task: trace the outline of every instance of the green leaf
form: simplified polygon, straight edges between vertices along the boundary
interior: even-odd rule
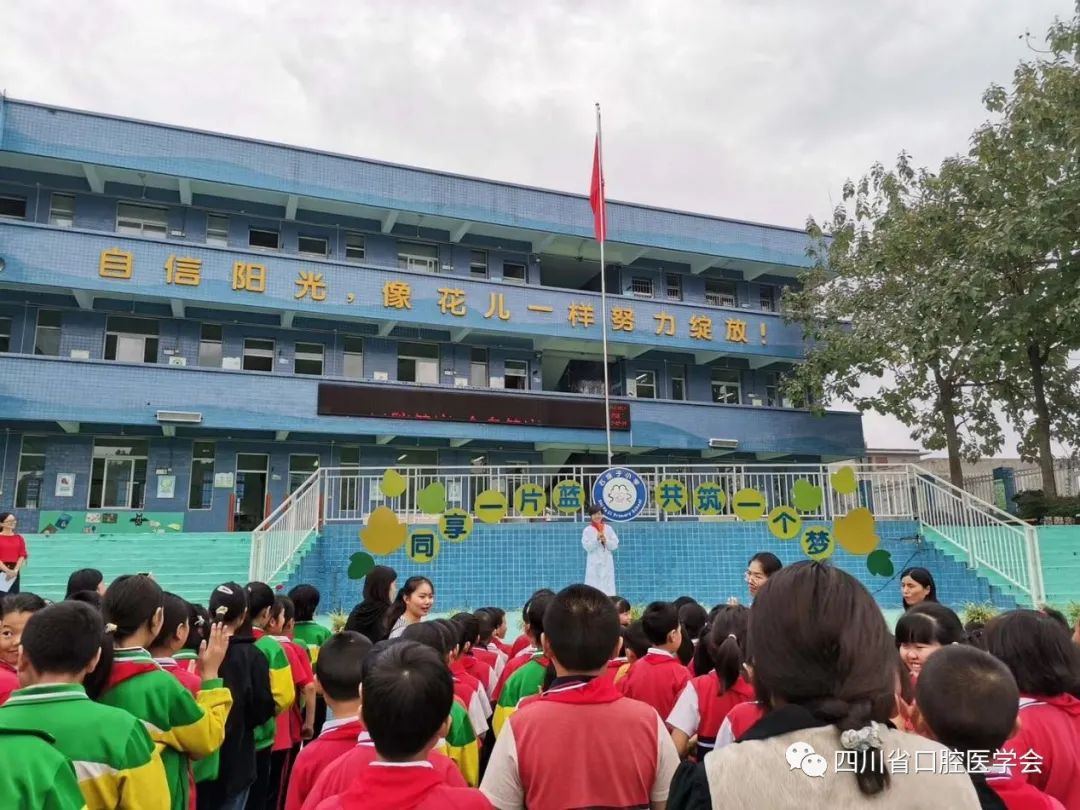
[[[890,552],[884,549],[877,549],[869,554],[866,561],[867,569],[872,575],[886,577],[892,577],[895,571]]]
[[[349,579],[356,580],[364,578],[375,566],[375,560],[371,555],[365,552],[361,552],[351,555],[350,562],[347,574]]]

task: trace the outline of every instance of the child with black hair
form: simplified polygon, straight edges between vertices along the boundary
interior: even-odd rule
[[[512,646],[505,644],[505,637],[508,631],[508,625],[506,619],[506,611],[499,607],[490,606],[481,609],[491,615],[494,630],[491,643],[497,652],[501,652],[508,660],[512,655]]]
[[[207,781],[199,783],[197,794],[197,810],[243,810],[256,777],[254,731],[274,718],[275,704],[270,687],[269,665],[266,658],[256,647],[248,613],[245,587],[233,581],[218,586],[211,594],[207,607],[215,622],[223,626],[229,639],[227,651],[219,669],[222,680],[233,696],[234,704],[226,721],[224,741],[219,752],[219,770]]]
[[[21,635],[31,616],[45,607],[46,603],[41,597],[29,592],[7,595],[0,602],[0,660],[0,704],[7,700],[8,696],[20,686],[16,671]]]
[[[611,599],[618,613],[620,622],[620,627],[625,628],[629,626],[633,620],[632,613],[632,607],[629,601],[623,597],[615,595]]]
[[[477,679],[482,687],[484,694],[489,700],[497,684],[497,678],[486,657],[491,654],[481,648],[480,621],[473,613],[461,612],[450,617],[450,621],[459,626],[461,635],[460,640],[461,651],[455,663],[454,673],[465,673]],[[484,653],[485,657],[481,657],[480,653]]]
[[[544,615],[555,596],[542,593],[531,599],[526,609],[527,623],[526,628],[534,653],[528,656],[521,656],[511,660],[504,671],[501,686],[497,686],[497,699],[492,722],[493,733],[497,736],[506,720],[516,709],[521,699],[542,691],[550,661],[541,649],[544,626]]]
[[[32,730],[0,728],[0,762],[4,763],[0,771],[0,795],[15,808],[48,808],[52,810],[85,810],[86,803],[80,790],[72,762],[55,746],[53,738],[45,732]]]
[[[127,711],[89,699],[82,683],[103,657],[102,643],[104,628],[101,616],[88,605],[67,600],[35,611],[23,628],[18,668],[22,689],[16,690],[0,709],[0,728],[29,729],[46,733],[55,740],[56,749],[78,765],[79,786],[89,810],[121,808],[132,810],[165,810],[170,807],[170,791],[162,761],[144,724]]]
[[[315,586],[308,584],[301,584],[291,589],[287,595],[294,605],[295,617],[294,638],[306,645],[310,655],[312,665],[317,664],[320,648],[332,635],[331,630],[316,622],[314,618],[321,599],[321,594]]]
[[[185,647],[191,634],[190,623],[191,607],[183,598],[166,591],[163,595],[163,620],[160,632],[148,646],[149,653],[160,667],[174,676],[193,696],[197,695],[201,687],[201,679],[185,667],[181,667],[174,656]]]
[[[558,675],[544,694],[528,698],[504,724],[480,788],[499,810],[513,808],[658,807],[666,802],[671,779],[679,759],[662,719],[644,703],[623,697],[602,675],[619,641],[619,620],[615,606],[602,591],[587,585],[571,585],[552,599],[544,617],[542,644]]]
[[[1063,810],[1063,804],[1017,776],[1016,770],[996,765],[994,756],[1018,730],[1019,691],[1015,679],[1003,663],[984,651],[966,645],[953,645],[937,653],[927,663],[919,679],[916,692],[919,708],[915,729],[925,737],[935,740],[955,751],[965,764],[984,810],[1003,808],[1010,810]]]
[[[448,787],[441,776],[430,765],[427,758],[446,730],[454,701],[452,678],[438,654],[417,643],[402,642],[391,646],[375,657],[362,682],[362,719],[376,750],[376,760],[358,772],[352,786],[341,795],[327,799],[318,805],[318,810],[493,810],[481,792],[468,788]]]
[[[166,771],[173,810],[188,810],[192,785],[191,760],[206,757],[219,749],[224,739],[226,718],[233,703],[232,695],[219,678],[219,667],[227,650],[228,640],[220,624],[212,628],[210,640],[200,655],[202,679],[200,688],[195,697],[175,678],[158,665],[146,648],[158,639],[164,625],[165,594],[151,576],[139,575],[118,577],[110,586],[103,601],[103,617],[116,645],[110,660],[108,647],[95,675],[99,690],[96,700],[126,710],[148,725],[155,743],[163,746],[161,757]],[[172,619],[187,624],[186,604],[182,612],[176,612]]]
[[[472,651],[473,656],[477,659],[488,665],[492,672],[492,679],[489,691],[489,698],[493,696],[507,659],[506,655],[501,652],[494,644],[496,625],[496,618],[494,613],[487,609],[481,609],[472,614],[476,620],[478,637],[477,642]]]
[[[103,603],[102,595],[96,591],[82,590],[65,597],[65,601],[75,601],[82,602],[89,605],[96,610],[101,611]]]
[[[173,654],[173,658],[181,669],[198,676],[198,652],[203,642],[209,640],[209,633],[212,623],[210,615],[206,608],[199,604],[189,603],[189,613],[188,622],[189,630],[187,639],[182,647]]]
[[[632,666],[626,678],[619,682],[619,687],[626,696],[642,701],[651,706],[664,718],[669,715],[678,697],[690,679],[689,673],[676,654],[682,642],[682,635],[677,608],[670,602],[651,602],[642,614],[641,625],[650,646],[646,654]]]
[[[686,757],[692,738],[697,737],[697,758],[701,760],[713,747],[723,722],[734,707],[755,698],[753,687],[743,678],[744,648],[749,615],[749,608],[738,605],[723,607],[714,618],[708,634],[703,643],[712,660],[713,668],[708,674],[693,678],[684,688],[667,718],[673,741],[680,756]]]
[[[708,615],[704,608],[697,602],[693,601],[680,606],[678,610],[679,622],[682,629],[682,642],[677,653],[680,660],[687,668],[692,677],[699,673],[695,672],[694,664],[695,653],[699,645],[699,640],[708,621]]]
[[[455,694],[466,707],[474,731],[481,745],[489,726],[488,721],[492,714],[491,704],[483,685],[478,678],[465,670],[461,663],[463,652],[468,643],[458,623],[450,620],[439,619],[429,622],[443,633],[446,647],[449,651],[448,664],[454,680]],[[413,637],[402,634],[406,638]]]
[[[64,598],[69,600],[77,593],[85,591],[94,592],[103,597],[107,589],[103,574],[100,570],[92,568],[83,568],[73,572],[69,577]]]
[[[546,587],[533,593],[523,607],[522,618],[522,632],[512,644],[510,654],[511,661],[519,655],[531,656],[539,652],[539,643],[533,638],[539,634],[530,633],[529,626],[530,619],[529,606],[532,601],[540,597],[549,598],[554,596],[554,592]]]

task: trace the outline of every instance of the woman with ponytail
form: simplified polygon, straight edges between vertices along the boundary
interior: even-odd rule
[[[386,624],[390,629],[389,638],[398,638],[407,626],[423,621],[430,612],[434,601],[434,589],[431,580],[422,576],[413,576],[408,579],[398,592],[386,617]]]
[[[851,575],[826,563],[805,561],[780,569],[759,589],[748,618],[745,655],[753,662],[753,683],[770,711],[743,735],[738,743],[714,750],[698,764],[681,766],[673,781],[668,810],[699,810],[733,807],[799,808],[804,807],[873,807],[882,810],[909,810],[913,807],[940,807],[955,810],[979,810],[980,804],[969,776],[962,771],[888,768],[886,762],[948,762],[948,749],[933,741],[893,729],[888,722],[895,709],[896,652],[880,609],[868,591]]]
[[[221,625],[217,624],[211,629],[209,641],[200,650],[201,689],[193,697],[181,683],[158,664],[147,650],[160,636],[164,624],[166,597],[159,585],[148,575],[122,576],[112,583],[103,600],[103,613],[107,634],[111,634],[114,647],[109,665],[101,665],[99,702],[126,710],[146,724],[155,743],[163,747],[162,756],[173,810],[187,810],[190,806],[193,783],[191,760],[206,757],[219,749],[224,739],[226,719],[233,701],[230,691],[222,685],[218,671],[229,642]],[[187,621],[186,609],[181,619],[179,612],[174,617],[178,625]]]
[[[667,719],[673,741],[681,757],[687,756],[691,738],[697,736],[697,760],[713,749],[718,732],[731,709],[743,702],[754,700],[754,690],[743,677],[744,647],[750,610],[742,605],[723,606],[715,615],[707,632],[700,644],[705,647],[712,667],[708,673],[694,678],[684,688]]]

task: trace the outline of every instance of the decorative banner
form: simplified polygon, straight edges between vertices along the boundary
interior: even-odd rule
[[[450,542],[463,542],[470,536],[474,526],[474,519],[469,513],[462,509],[455,508],[448,510],[440,517],[439,526],[439,531],[442,537]]]
[[[160,499],[171,499],[175,497],[176,480],[176,476],[171,474],[157,476],[157,486],[156,497]]]
[[[688,492],[684,483],[676,479],[666,479],[657,483],[654,492],[655,501],[659,509],[666,513],[671,514],[682,511],[688,504]]]
[[[123,511],[105,510],[101,511],[39,511],[38,517],[39,532],[46,534],[76,534],[165,533],[182,532],[185,516],[184,512],[150,512],[131,510]]]
[[[797,479],[794,484],[792,491],[792,498],[794,509],[803,512],[818,512],[822,504],[823,496],[822,488],[813,484],[809,481],[804,479]]]
[[[771,533],[780,540],[793,540],[798,536],[802,526],[802,519],[794,509],[789,506],[782,505],[773,509],[768,516],[768,527]]]
[[[506,516],[508,509],[507,497],[502,493],[496,490],[486,490],[478,494],[474,502],[474,510],[477,518],[483,522],[489,524],[496,524]]]
[[[828,528],[823,526],[815,526],[807,529],[803,534],[801,541],[801,545],[806,556],[816,561],[821,561],[831,556],[835,550],[835,544]]]
[[[532,483],[524,483],[517,488],[514,495],[514,509],[520,515],[528,517],[535,517],[543,514],[546,507],[547,499],[544,488],[538,484]]]
[[[726,503],[726,494],[717,482],[703,482],[695,489],[694,496],[696,513],[703,515],[718,515],[724,510]]]
[[[445,510],[447,501],[446,496],[446,489],[442,482],[434,482],[425,487],[420,493],[418,497],[418,505],[420,509],[424,514],[433,515],[439,514]]]
[[[892,577],[895,571],[890,552],[884,549],[878,549],[867,555],[867,569],[874,576]]]
[[[389,508],[385,506],[379,506],[370,513],[366,526],[360,530],[359,534],[363,547],[375,555],[388,555],[400,548],[405,541],[407,529],[406,525],[400,522],[398,516]]]
[[[735,493],[732,500],[733,510],[741,520],[750,522],[758,520],[764,515],[766,507],[766,499],[762,493],[752,488],[745,488]]]
[[[843,466],[830,475],[831,484],[834,491],[843,495],[849,495],[854,494],[857,490],[857,479],[854,469],[850,466]]]
[[[407,482],[406,478],[396,471],[392,469],[387,469],[381,479],[380,488],[384,496],[390,498],[394,498],[403,494],[406,490],[407,486]]]
[[[440,542],[436,531],[429,527],[414,527],[410,533],[407,548],[407,555],[414,562],[424,564],[432,562],[438,556],[440,549]]]
[[[593,502],[599,506],[604,516],[609,520],[616,522],[624,522],[632,520],[644,509],[648,500],[648,493],[645,483],[638,474],[626,468],[610,468],[599,475],[592,489]]]
[[[585,489],[579,482],[567,479],[557,482],[552,489],[552,498],[554,506],[558,511],[569,514],[581,511],[585,506]]]
[[[347,574],[348,578],[354,580],[358,580],[363,578],[375,567],[375,560],[371,555],[365,552],[358,552],[350,556],[350,563]]]
[[[834,533],[836,540],[844,550],[855,555],[866,555],[875,550],[881,541],[876,534],[875,520],[871,512],[866,507],[860,507],[852,510],[846,515],[834,521]]]
[[[58,473],[56,477],[55,486],[55,497],[74,497],[75,473]]]

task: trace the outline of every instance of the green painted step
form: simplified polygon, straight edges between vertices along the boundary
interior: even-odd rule
[[[1080,526],[1039,526],[1038,533],[1044,580],[1049,602],[1059,607],[1063,607],[1072,601],[1080,601]]]

